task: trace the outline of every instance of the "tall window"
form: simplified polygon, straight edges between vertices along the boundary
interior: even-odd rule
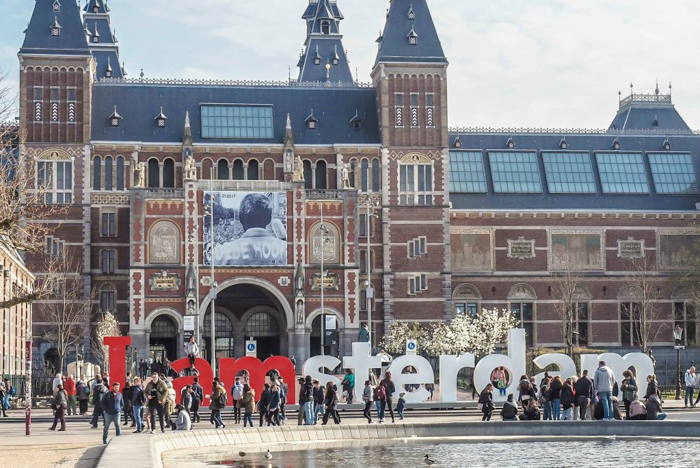
[[[371,238],[372,234],[372,216],[369,217],[369,221],[366,214],[359,214],[359,224],[360,222],[359,231],[359,237],[365,238],[369,235]]]
[[[640,314],[640,304],[635,302],[620,302],[620,320],[621,326],[620,330],[621,344],[623,346],[638,346],[638,337],[636,321]]]
[[[528,347],[532,347],[534,344],[534,303],[530,302],[512,302],[510,305],[510,309],[516,319],[520,321],[520,326],[526,330],[526,342]]]
[[[160,166],[158,161],[155,157],[148,160],[148,188],[160,188]]]
[[[303,169],[305,185],[305,189],[313,189],[313,172],[311,162],[307,160],[303,160]]]
[[[113,158],[110,156],[106,156],[104,162],[105,170],[104,185],[104,189],[108,191],[113,191]]]
[[[175,168],[173,159],[165,159],[163,167],[163,188],[175,188]]]
[[[377,193],[380,189],[380,180],[381,174],[379,160],[377,159],[373,159],[372,164],[372,190]]]
[[[458,316],[468,316],[474,318],[478,315],[479,306],[478,302],[456,302],[455,305],[455,314]]]
[[[690,303],[686,301],[682,302],[674,302],[674,316],[675,322],[674,326],[680,326],[683,331],[682,339],[685,346],[696,346],[698,343],[698,331],[700,327],[700,323],[698,320],[700,316],[697,312],[695,307]]]
[[[93,163],[93,190],[101,190],[101,173],[102,161],[100,156],[94,158]]]
[[[585,347],[589,345],[589,311],[587,302],[579,302],[574,304],[575,308],[574,327],[574,343],[581,347]]]
[[[354,188],[356,187],[356,179],[355,181],[357,170],[357,160],[354,159],[350,161],[349,178],[350,186]]]
[[[245,173],[244,168],[243,161],[239,159],[236,159],[233,164],[233,168],[232,175],[233,180],[244,180],[245,178]]]
[[[230,178],[228,161],[224,159],[218,161],[217,168],[217,178],[220,180],[229,180]]]
[[[122,191],[125,189],[124,176],[125,172],[124,171],[124,158],[120,156],[116,158],[117,166],[117,180],[116,182],[117,186],[117,190]]]
[[[360,274],[368,274],[368,265],[371,269],[369,271],[370,273],[374,269],[374,265],[375,257],[373,252],[371,252],[370,257],[370,265],[367,264],[367,249],[362,249],[364,250],[360,250]]]
[[[251,160],[248,162],[247,175],[247,180],[249,180],[254,181],[259,180],[259,164],[257,160]]]
[[[47,204],[68,204],[72,203],[72,161],[39,161],[37,164],[37,188],[45,193],[45,199]]]
[[[101,250],[101,272],[104,274],[114,274],[116,267],[116,251],[107,249],[108,250]]]
[[[103,212],[101,216],[101,237],[116,237],[116,212]]]
[[[116,292],[113,286],[107,284],[100,292],[100,310],[103,312],[114,312],[116,309]]]
[[[316,166],[315,173],[315,189],[327,189],[327,167],[325,161],[318,161]]]
[[[433,204],[433,173],[431,164],[400,164],[399,168],[400,182],[399,186],[400,192],[400,205],[409,206],[424,206]]]
[[[367,159],[363,159],[361,165],[361,192],[367,192],[369,188],[369,162]]]

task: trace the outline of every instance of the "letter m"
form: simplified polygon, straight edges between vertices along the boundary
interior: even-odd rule
[[[276,356],[267,359],[263,362],[257,358],[251,357],[245,357],[237,359],[231,358],[221,358],[219,361],[221,378],[225,386],[229,391],[233,385],[236,375],[245,370],[250,376],[249,385],[255,390],[256,396],[256,401],[260,399],[266,379],[266,374],[272,370],[277,370],[289,388],[286,403],[291,404],[296,404],[296,391],[295,370],[291,360],[285,357]]]

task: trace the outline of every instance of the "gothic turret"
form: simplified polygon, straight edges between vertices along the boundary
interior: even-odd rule
[[[302,18],[307,22],[307,37],[303,51],[298,64],[300,70],[298,82],[341,82],[351,84],[353,81],[339,28],[340,21],[344,18],[337,5],[337,0],[309,0],[309,4]]]
[[[84,28],[90,50],[96,62],[96,78],[121,78],[125,75],[119,61],[119,53],[115,31],[112,29],[110,21],[110,10],[106,0],[90,0],[84,8]]]
[[[29,25],[25,32],[25,39],[19,54],[77,55],[85,55],[89,53],[87,43],[81,22],[79,8],[74,0],[37,0],[34,9]]]

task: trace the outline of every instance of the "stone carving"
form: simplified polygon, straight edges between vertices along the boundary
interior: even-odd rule
[[[185,158],[185,164],[184,177],[186,181],[193,181],[197,180],[197,177],[195,163],[193,156],[190,154],[188,149],[188,153]]]
[[[536,256],[535,251],[535,240],[525,240],[524,237],[520,237],[516,240],[508,240],[508,251],[507,258],[516,258],[520,259],[533,258]]]
[[[180,243],[181,243],[179,230],[176,225],[168,221],[159,221],[153,227],[150,232],[149,241],[149,259],[151,264],[173,264],[180,263]]]
[[[569,270],[578,271],[599,270],[603,270],[603,253],[602,234],[599,232],[573,231],[569,232],[563,231],[558,232],[552,232],[550,240],[550,267],[554,270]]]
[[[523,284],[518,284],[512,287],[508,295],[508,300],[533,300],[537,299],[536,293],[534,291],[529,285]]]
[[[294,174],[293,181],[298,182],[303,182],[305,181],[304,176],[303,163],[300,157],[297,155],[294,161]]]
[[[176,273],[170,273],[166,270],[164,270],[159,273],[151,275],[151,279],[149,281],[152,290],[157,291],[177,291],[180,285],[180,275]]]
[[[631,236],[626,240],[618,240],[618,257],[631,259],[644,257],[644,240],[634,240]]]
[[[341,174],[342,188],[344,189],[348,189],[352,188],[351,185],[350,176],[350,172],[349,163],[348,165],[347,163],[342,165]]]
[[[144,188],[145,186],[146,166],[144,162],[140,162],[136,164],[134,172],[134,180],[135,182],[134,187],[137,188]]]
[[[304,305],[303,301],[299,300],[296,304],[296,309],[297,323],[304,323],[305,316]]]
[[[316,225],[311,232],[311,263],[321,263],[321,259],[323,258],[324,263],[332,264],[336,264],[340,263],[339,234],[333,225],[326,223],[326,227],[328,228],[328,232],[322,235],[322,229],[320,224]]]
[[[293,173],[294,171],[295,163],[294,158],[294,154],[292,150],[289,149],[285,151],[284,158],[284,172],[287,173]]]

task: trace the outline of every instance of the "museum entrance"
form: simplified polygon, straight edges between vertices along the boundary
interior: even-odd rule
[[[177,359],[178,333],[178,327],[175,321],[170,317],[166,315],[160,315],[155,319],[151,325],[149,347],[150,355],[156,363],[161,363],[166,356],[171,362]]]
[[[287,343],[286,322],[284,309],[275,296],[264,288],[253,284],[238,284],[221,290],[217,296],[216,303],[216,314],[215,333],[217,353],[217,357],[245,357],[245,341],[250,339],[257,341],[257,357],[263,360],[271,356],[286,355],[288,347]],[[207,359],[211,352],[211,313],[207,309],[202,329],[202,357]]]

